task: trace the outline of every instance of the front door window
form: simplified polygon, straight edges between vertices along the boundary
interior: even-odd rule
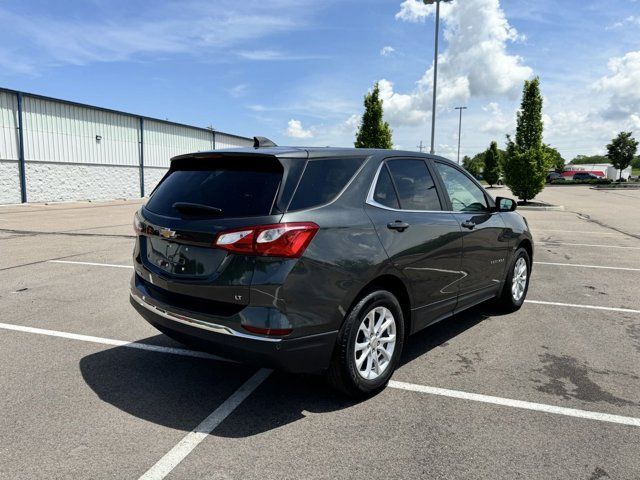
[[[445,186],[446,191],[448,195],[454,211],[459,212],[485,212],[489,210],[486,198],[481,188],[476,185],[469,177],[455,168],[442,163],[436,162],[436,166]]]

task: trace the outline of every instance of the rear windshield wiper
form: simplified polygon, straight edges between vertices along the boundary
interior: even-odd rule
[[[176,202],[171,206],[175,209],[185,213],[190,212],[203,212],[212,213],[217,215],[222,214],[223,210],[217,207],[207,205],[203,204],[186,202]]]

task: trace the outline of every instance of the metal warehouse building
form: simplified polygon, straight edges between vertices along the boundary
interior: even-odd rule
[[[73,102],[0,88],[0,204],[30,202],[131,198],[144,196],[150,192],[169,167],[169,158],[177,154],[214,149],[253,146],[253,141],[248,138],[221,132]]]

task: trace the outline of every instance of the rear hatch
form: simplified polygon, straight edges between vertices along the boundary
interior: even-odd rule
[[[200,154],[173,159],[170,169],[137,216],[139,240],[136,250],[136,263],[146,268],[136,268],[138,287],[159,301],[187,309],[223,315],[231,314],[249,302],[249,289],[255,265],[255,257],[248,255],[237,255],[213,246],[219,232],[251,226],[279,223],[304,166],[307,151],[296,151],[283,158],[265,154],[230,153]]]

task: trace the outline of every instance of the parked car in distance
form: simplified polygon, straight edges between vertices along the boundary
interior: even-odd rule
[[[565,180],[563,176],[559,173],[555,172],[551,172],[547,175],[546,179],[546,183],[550,183],[553,181],[563,181]]]
[[[576,172],[573,176],[573,181],[580,180],[598,180],[602,177],[599,177],[589,172]]]
[[[408,335],[479,303],[494,299],[504,310],[515,311],[523,304],[528,288],[533,256],[533,241],[525,219],[514,211],[517,203],[507,198],[492,199],[475,179],[456,164],[440,157],[414,152],[365,149],[262,147],[258,139],[255,148],[193,153],[172,158],[171,167],[146,204],[135,214],[134,227],[137,234],[133,257],[135,270],[131,282],[131,303],[144,318],[167,335],[187,345],[244,362],[296,372],[322,372],[337,389],[354,396],[369,395],[384,387],[396,368]]]

